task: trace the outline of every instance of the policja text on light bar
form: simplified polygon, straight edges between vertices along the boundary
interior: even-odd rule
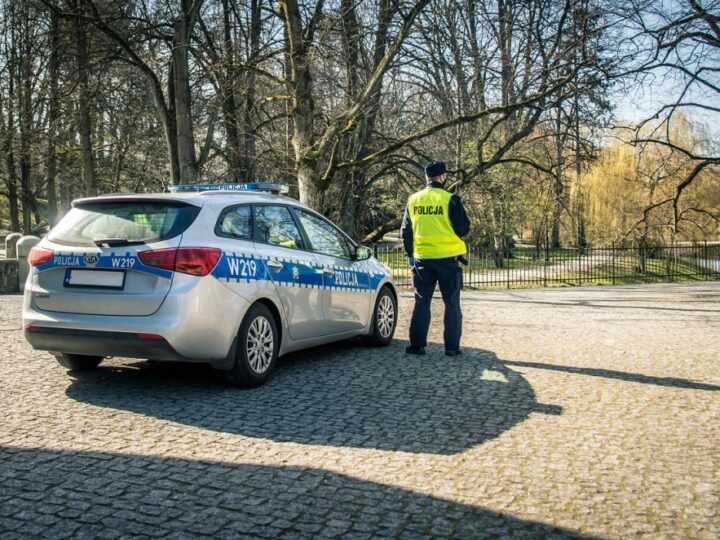
[[[168,185],[167,190],[173,193],[190,192],[213,191],[238,191],[242,192],[261,191],[276,194],[285,194],[289,192],[289,185],[279,182],[252,182],[250,183],[235,183],[213,184],[186,184]]]

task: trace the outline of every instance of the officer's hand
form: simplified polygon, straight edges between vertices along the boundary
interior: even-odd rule
[[[415,266],[415,262],[414,257],[408,257],[408,264],[411,268]]]

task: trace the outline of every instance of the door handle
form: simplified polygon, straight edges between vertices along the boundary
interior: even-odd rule
[[[267,266],[276,271],[280,271],[283,267],[282,263],[275,261],[271,261],[267,263]]]
[[[323,269],[323,273],[327,275],[334,275],[335,273],[333,269],[329,267],[324,267]]]

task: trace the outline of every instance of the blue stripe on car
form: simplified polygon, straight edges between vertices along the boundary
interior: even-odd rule
[[[121,270],[131,270],[150,274],[169,279],[172,277],[172,272],[161,268],[152,267],[144,265],[137,256],[128,252],[121,254],[113,252],[108,255],[93,253],[68,253],[56,252],[48,263],[32,269],[36,273],[58,268],[108,269]],[[88,255],[97,258],[97,262],[93,264],[86,264],[85,259]]]
[[[316,288],[326,288],[363,291],[376,289],[385,276],[385,273],[361,272],[347,267],[333,266],[334,275],[323,274],[323,267],[308,264],[302,260],[282,259],[276,259],[283,267],[278,270],[268,268],[269,258],[264,259],[234,253],[224,253],[212,273],[216,278],[236,282],[265,281],[270,280],[280,285]]]
[[[375,290],[386,276],[383,272],[359,272],[348,267],[333,266],[334,275],[323,274],[323,268],[299,260],[285,259],[277,260],[284,266],[278,271],[268,269],[269,258],[263,259],[248,255],[224,252],[211,274],[217,278],[237,282],[264,281],[271,280],[281,285],[320,288],[325,287],[335,289],[364,291]],[[113,252],[108,255],[99,255],[95,253],[67,253],[57,252],[49,262],[32,270],[37,273],[57,268],[108,269],[139,271],[168,279],[172,277],[172,271],[144,265],[138,257],[127,252],[123,255]],[[84,258],[89,255],[97,257],[97,263],[87,264]]]

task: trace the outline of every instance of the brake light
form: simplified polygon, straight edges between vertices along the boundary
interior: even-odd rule
[[[30,266],[35,267],[41,266],[49,262],[54,255],[53,251],[37,247],[33,247],[30,252],[28,256],[28,262]]]
[[[139,252],[138,256],[144,265],[148,266],[162,268],[170,271],[174,271],[191,275],[202,276],[208,275],[216,265],[222,253],[221,249],[215,248],[202,248],[188,247],[186,248],[174,248]]]
[[[139,339],[144,340],[153,341],[162,340],[165,339],[161,336],[157,334],[147,333],[137,333],[136,335]]]
[[[175,271],[175,262],[177,251],[174,247],[173,249],[169,249],[146,251],[138,252],[138,256],[142,263],[147,266],[160,268],[171,271]]]
[[[176,271],[187,274],[203,276],[209,274],[216,265],[222,253],[220,249],[214,248],[180,248],[178,251],[175,266]]]

